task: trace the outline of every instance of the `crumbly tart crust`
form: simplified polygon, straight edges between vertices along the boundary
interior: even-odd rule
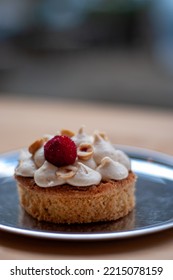
[[[136,176],[133,172],[129,172],[128,178],[119,181],[111,180],[105,182],[101,182],[98,186],[94,185],[87,187],[76,187],[68,185],[64,185],[52,187],[42,188],[36,185],[33,178],[19,176],[15,176],[17,183],[20,202],[23,208],[33,217],[40,221],[46,221],[56,223],[65,223],[69,224],[74,223],[88,223],[102,221],[113,221],[125,216],[135,207],[135,190]]]

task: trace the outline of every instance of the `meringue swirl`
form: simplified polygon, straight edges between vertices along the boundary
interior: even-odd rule
[[[81,151],[84,153],[84,157],[77,157],[75,163],[72,165],[60,167],[55,166],[47,161],[44,156],[44,144],[36,150],[34,154],[30,154],[28,150],[22,150],[19,160],[19,163],[15,170],[15,174],[21,176],[34,178],[36,184],[40,187],[44,188],[67,184],[72,185],[70,186],[84,187],[92,185],[98,185],[101,181],[116,180],[122,180],[128,177],[129,172],[131,169],[131,163],[129,157],[122,151],[116,149],[103,133],[95,132],[92,136],[84,132],[84,127],[81,127],[78,132],[70,137],[75,143],[77,147],[81,147],[81,145],[87,145],[92,148],[93,153],[85,155],[85,151]],[[48,140],[54,137],[49,135]]]

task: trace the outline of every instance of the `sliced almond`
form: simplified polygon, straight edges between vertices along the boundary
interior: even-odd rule
[[[93,154],[94,150],[93,151],[93,146],[91,144],[87,143],[81,143],[78,148],[77,151],[77,155],[80,160],[87,160],[91,158]]]
[[[72,137],[76,134],[72,131],[67,129],[62,129],[61,131],[61,135],[67,136],[71,138]]]
[[[42,138],[35,141],[35,142],[30,145],[28,149],[31,154],[34,154],[43,144],[46,140]]]

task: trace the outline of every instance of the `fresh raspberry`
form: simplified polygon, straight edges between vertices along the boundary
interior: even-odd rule
[[[47,142],[44,146],[44,151],[45,159],[49,162],[58,167],[69,165],[74,163],[77,155],[77,149],[75,144],[69,137],[65,136],[55,136]]]

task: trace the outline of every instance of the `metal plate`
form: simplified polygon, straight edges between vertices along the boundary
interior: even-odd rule
[[[77,225],[61,225],[44,222],[38,222],[27,214],[19,205],[16,183],[13,177],[14,169],[17,164],[18,154],[16,151],[0,155],[0,230],[33,237],[66,240],[104,240],[133,237],[160,231],[173,227],[173,157],[167,155],[152,151],[136,148],[124,146],[117,146],[122,149],[131,157],[132,163],[132,168],[138,177],[136,189],[136,207],[130,214],[125,217],[114,222],[107,222]]]

